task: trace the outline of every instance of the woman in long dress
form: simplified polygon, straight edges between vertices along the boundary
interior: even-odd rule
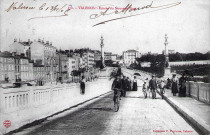
[[[176,75],[173,75],[172,80],[172,89],[171,87],[173,95],[174,96],[176,96],[176,93],[178,93],[178,78],[177,80]]]
[[[137,81],[136,76],[134,76],[133,85],[133,91],[137,91]]]
[[[186,79],[185,74],[182,74],[182,76],[179,80],[179,86],[180,84],[179,91],[179,96],[181,97],[185,97],[186,95]]]
[[[80,81],[80,86],[81,94],[85,94],[85,77],[83,75],[82,78]]]

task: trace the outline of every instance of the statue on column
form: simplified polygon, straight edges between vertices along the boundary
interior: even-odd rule
[[[103,49],[104,45],[103,40],[104,40],[102,36],[101,37],[100,41],[101,40],[100,48],[101,46],[101,67],[99,68],[103,69],[105,67],[104,60],[104,50]]]
[[[169,60],[167,48],[168,43],[167,38],[168,40],[167,34],[165,34],[165,44],[164,42],[165,46],[165,67],[169,67]]]
[[[165,35],[165,43],[164,41],[165,49],[165,61],[164,74],[165,77],[168,78],[171,76],[171,69],[169,63],[169,57],[167,49],[168,42],[168,38],[166,33]]]

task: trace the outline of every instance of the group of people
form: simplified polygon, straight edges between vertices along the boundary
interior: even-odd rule
[[[171,79],[168,78],[166,83],[165,84],[164,80],[159,80],[157,83],[156,78],[155,80],[153,75],[152,78],[148,83],[148,78],[145,80],[143,85],[142,90],[144,94],[145,98],[147,98],[147,93],[150,92],[152,93],[152,97],[153,99],[156,98],[156,91],[158,86],[160,88],[160,92],[161,94],[164,93],[164,88],[172,89],[171,90],[171,91],[174,97],[178,93],[179,96],[181,97],[185,97],[186,95],[186,82],[187,80],[184,73],[183,72],[182,77],[178,78],[177,78],[175,74],[171,77],[173,78]]]
[[[171,81],[171,91],[173,95],[173,96],[177,96],[176,95],[178,92],[180,97],[185,97],[186,95],[186,85],[187,77],[186,79],[184,72],[181,77],[178,79],[175,74],[173,76],[171,80],[168,79],[168,81]]]
[[[151,81],[150,79],[148,83],[148,78],[146,78],[143,84],[142,88],[143,94],[144,92],[144,96],[146,99],[149,92],[149,94],[152,93],[152,99],[156,99],[156,95],[157,85],[156,78],[155,80],[154,76],[152,76]]]
[[[137,81],[135,75],[133,81],[130,80],[130,78],[123,75],[117,75],[112,84],[112,89],[120,89],[121,94],[120,95],[121,97],[125,97],[126,95],[126,91],[132,91],[130,90],[137,91]]]
[[[172,77],[172,79],[167,78],[167,83],[165,84],[164,80],[160,80],[157,82],[154,78],[154,76],[151,77],[153,78],[149,81],[149,85],[148,87],[151,91],[153,94],[153,98],[157,96],[156,95],[155,91],[159,85],[160,91],[161,94],[164,90],[164,88],[171,89],[171,91],[174,97],[178,93],[179,96],[181,97],[185,97],[186,95],[186,85],[187,77],[186,79],[184,72],[180,78],[175,77],[177,76],[176,75],[175,73]],[[146,83],[147,85],[147,81],[145,81],[143,86],[143,90],[144,94],[148,94],[146,93],[145,92],[147,88]],[[148,80],[147,78],[146,80]]]
[[[96,75],[92,75],[87,77],[86,78],[86,82],[90,81],[91,82],[95,80],[97,80],[98,76]]]

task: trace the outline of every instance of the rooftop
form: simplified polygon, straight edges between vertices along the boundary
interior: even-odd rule
[[[126,52],[138,52],[138,51],[131,49],[132,50],[123,51]]]

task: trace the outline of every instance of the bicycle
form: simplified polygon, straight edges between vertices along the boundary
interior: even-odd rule
[[[113,97],[114,103],[114,108],[115,112],[118,112],[120,104],[120,96],[121,92],[120,91],[122,90],[114,88],[113,91],[114,89],[114,99]]]

